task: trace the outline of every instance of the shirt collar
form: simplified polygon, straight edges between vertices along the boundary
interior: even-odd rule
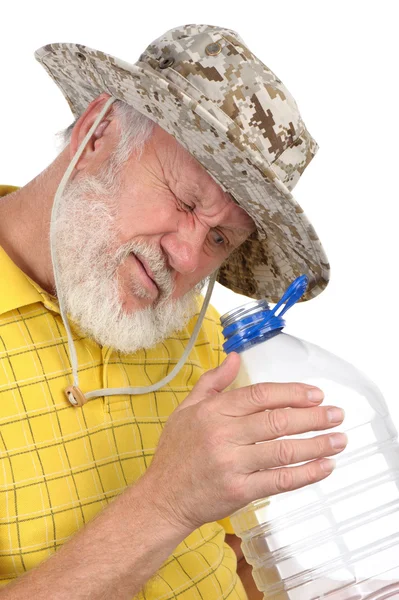
[[[32,284],[30,279],[16,266],[0,246],[0,288],[2,291],[0,295],[0,314],[37,302],[42,302],[42,297]]]
[[[0,246],[0,314],[31,304],[38,302],[42,302],[48,309],[59,312],[58,304],[56,300],[42,289],[37,283],[32,280],[21,270],[16,265]],[[17,190],[17,187],[0,185],[0,197]]]

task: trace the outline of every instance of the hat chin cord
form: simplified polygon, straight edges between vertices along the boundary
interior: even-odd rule
[[[174,378],[183,366],[195,343],[206,312],[217,276],[217,272],[214,272],[210,279],[204,301],[191,337],[179,361],[168,375],[153,385],[139,387],[104,388],[84,393],[79,389],[78,363],[77,354],[64,304],[62,297],[58,296],[60,314],[66,331],[73,376],[73,385],[66,388],[65,393],[68,400],[73,406],[82,406],[89,400],[97,397],[119,395],[136,395],[154,392],[167,384]],[[112,103],[117,99],[111,97],[105,104],[89,131],[83,140],[65,172],[58,187],[55,195],[51,214],[50,229],[50,250],[56,291],[59,287],[58,264],[55,249],[55,243],[54,224],[58,215],[59,203],[67,183],[76,165],[88,142]]]

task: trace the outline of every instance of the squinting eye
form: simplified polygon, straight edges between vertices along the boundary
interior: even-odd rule
[[[221,245],[225,243],[225,239],[224,238],[217,230],[213,230],[211,233],[211,234],[213,238],[213,242],[217,245]]]
[[[194,206],[189,205],[182,201],[180,201],[180,203],[183,209],[187,212],[193,212],[194,210]]]

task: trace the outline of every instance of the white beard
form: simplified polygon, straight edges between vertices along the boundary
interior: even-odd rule
[[[111,347],[123,353],[133,353],[139,349],[150,348],[183,328],[198,309],[198,295],[205,282],[201,282],[181,298],[171,299],[173,280],[165,265],[162,253],[156,248],[141,242],[130,242],[118,247],[113,202],[118,190],[116,175],[109,168],[99,176],[87,176],[67,185],[60,200],[55,221],[52,226],[58,278],[57,294],[70,318],[84,334],[95,340],[98,344]],[[146,259],[160,292],[158,299],[152,305],[127,313],[123,308],[118,285],[117,269],[131,252],[138,253]],[[138,298],[148,298],[147,291],[136,281],[131,281],[129,290]]]

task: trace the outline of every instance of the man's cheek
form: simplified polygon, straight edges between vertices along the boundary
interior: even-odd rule
[[[175,298],[180,298],[189,291],[193,289],[198,281],[190,279],[186,276],[185,276],[176,283],[175,289],[172,295],[172,298],[177,299]]]

